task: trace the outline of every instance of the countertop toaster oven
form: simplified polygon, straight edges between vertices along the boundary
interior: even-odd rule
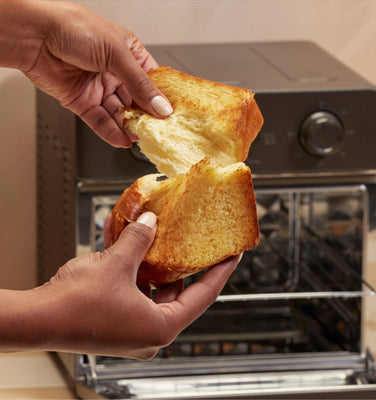
[[[58,354],[69,373],[81,398],[147,399],[355,398],[359,399],[376,398],[376,377],[373,360],[368,344],[372,339],[365,329],[365,310],[375,292],[367,279],[376,273],[369,256],[375,236],[376,218],[376,107],[376,94],[373,86],[311,42],[266,42],[262,43],[241,43],[150,46],[149,50],[160,65],[168,65],[187,73],[223,83],[252,89],[265,119],[264,127],[252,146],[248,160],[254,179],[261,235],[260,245],[246,253],[215,304],[151,361],[143,362],[121,358],[79,354]],[[124,188],[140,176],[155,172],[155,168],[139,151],[136,145],[129,149],[116,149],[101,141],[84,123],[45,94],[38,92],[38,269],[40,283],[47,281],[65,261],[77,255],[103,249],[102,229],[104,220]]]

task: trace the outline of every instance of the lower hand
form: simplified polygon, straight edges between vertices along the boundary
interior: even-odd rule
[[[156,228],[154,214],[148,213],[146,221],[131,223],[124,229],[117,242],[102,253],[97,253],[71,260],[60,269],[55,277],[47,284],[34,290],[49,300],[50,314],[47,330],[49,349],[83,353],[127,357],[141,359],[148,359],[156,355],[159,349],[171,343],[179,333],[202,314],[215,300],[238,262],[238,258],[232,258],[208,270],[201,279],[184,290],[180,281],[159,289],[151,299],[139,290],[136,284],[136,279],[138,268],[154,238]]]

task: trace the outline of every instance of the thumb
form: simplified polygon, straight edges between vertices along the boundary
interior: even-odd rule
[[[161,117],[166,117],[172,113],[173,109],[169,101],[155,85],[151,79],[139,64],[135,61],[131,60],[127,60],[126,66],[120,71],[117,74],[125,84],[133,100],[143,109],[149,113]]]
[[[136,222],[133,222],[126,226],[115,243],[107,250],[114,256],[119,256],[122,261],[121,266],[129,269],[129,268],[133,269],[135,274],[135,280],[138,268],[144,258],[154,239],[157,227],[157,218],[155,214],[151,212],[145,212],[139,216]]]
[[[169,101],[155,85],[148,75],[146,71],[151,68],[157,68],[158,64],[156,62],[145,48],[140,40],[132,34],[128,49],[119,45],[119,50],[114,57],[114,63],[110,66],[110,70],[124,83],[132,98],[140,107],[149,113],[161,117],[166,117],[172,113],[173,109]]]

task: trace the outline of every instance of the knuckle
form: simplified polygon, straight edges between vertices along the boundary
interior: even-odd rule
[[[154,348],[152,349],[147,349],[143,351],[142,356],[141,354],[138,358],[143,361],[148,361],[154,358],[158,353],[159,348]]]
[[[153,341],[153,345],[158,348],[161,348],[166,346],[169,345],[173,338],[170,341],[170,334],[167,334],[166,336],[166,332],[161,330],[162,329],[156,329],[154,333]]]
[[[145,336],[144,340],[147,345],[147,349],[159,349],[167,346],[174,340],[177,335],[175,327],[173,323],[164,318],[160,318],[162,314],[159,312],[156,314],[150,314],[148,318],[148,328],[146,333],[145,331]]]

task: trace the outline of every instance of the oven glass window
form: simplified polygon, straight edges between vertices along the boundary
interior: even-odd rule
[[[256,190],[260,236],[260,242],[257,247],[245,253],[241,262],[223,290],[222,295],[231,297],[231,301],[217,301],[207,312],[190,326],[169,346],[161,350],[156,360],[196,357],[241,356],[258,354],[346,351],[360,352],[360,320],[361,296],[353,295],[362,290],[362,263],[365,239],[365,218],[367,203],[367,193],[363,187],[316,188],[287,191]],[[102,231],[105,218],[119,196],[92,196],[91,251],[103,249]],[[186,285],[191,284],[201,276],[197,274],[186,279]],[[109,363],[113,359],[99,357],[98,362]]]

